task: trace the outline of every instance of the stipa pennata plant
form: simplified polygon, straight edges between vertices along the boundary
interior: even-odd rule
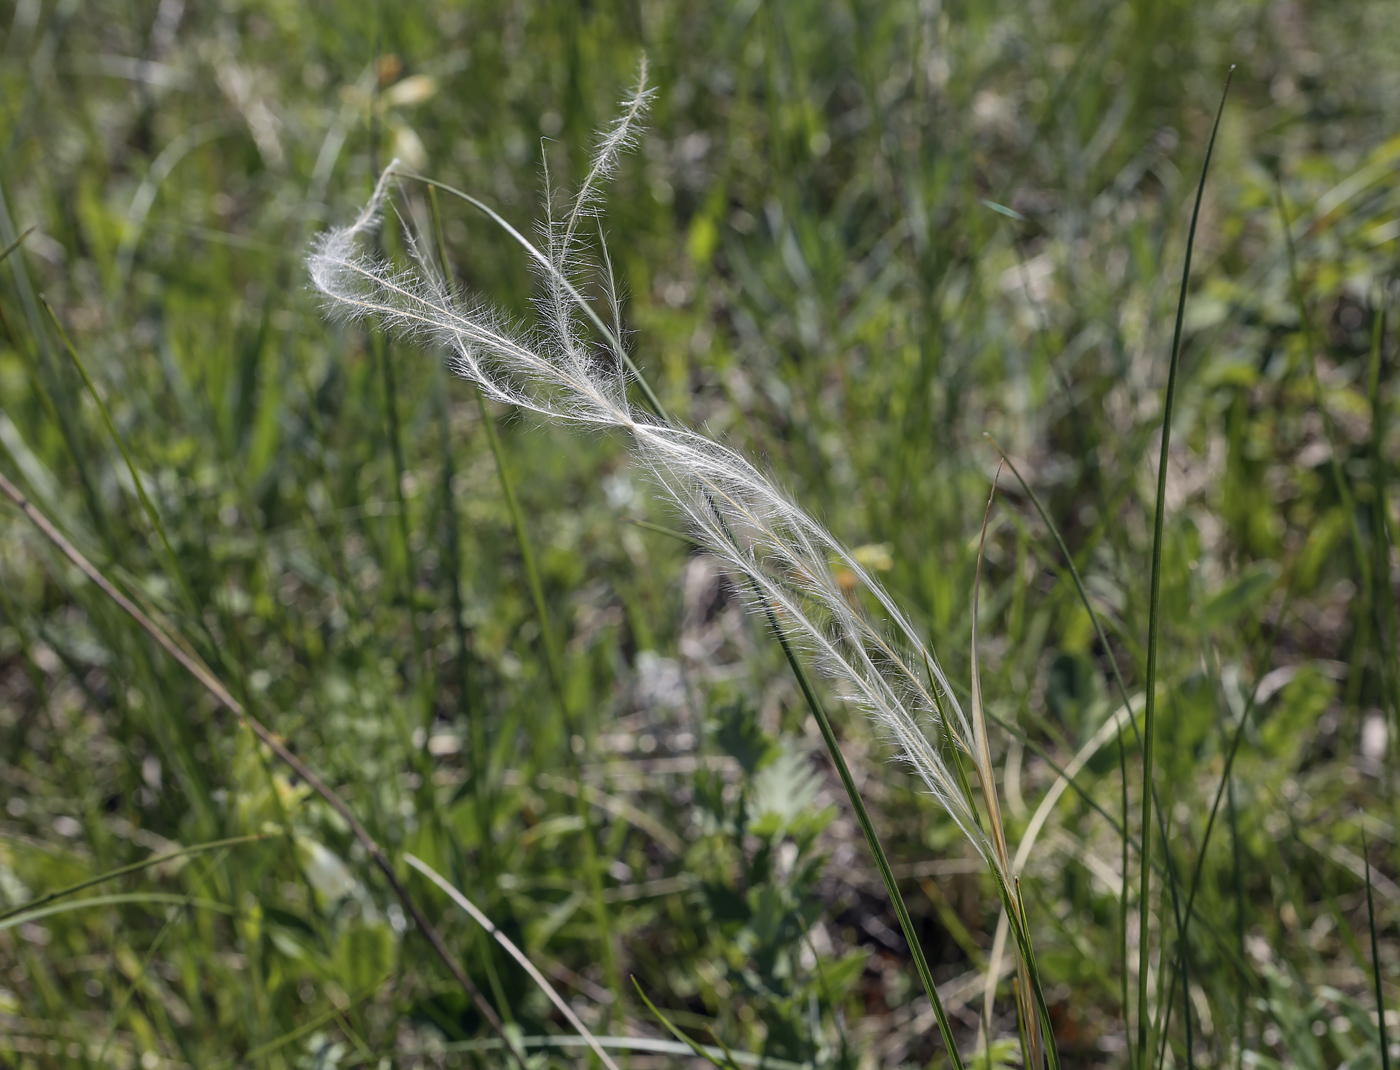
[[[585,228],[597,213],[600,190],[636,137],[637,125],[651,95],[643,71],[619,118],[599,136],[587,176],[562,219],[551,215],[541,224],[542,244],[533,243],[484,205],[462,194],[508,230],[527,252],[540,281],[537,324],[529,331],[518,330],[490,307],[463,296],[428,252],[431,244],[415,226],[404,225],[405,263],[395,266],[374,251],[372,239],[390,206],[399,164],[391,163],[355,222],[321,235],[308,258],[309,272],[333,315],[347,321],[374,320],[396,334],[445,351],[450,370],[470,381],[490,400],[534,412],[545,419],[587,427],[619,429],[630,438],[632,453],[663,495],[684,514],[693,538],[738,577],[751,609],[813,657],[835,689],[878,726],[983,858],[997,882],[1020,954],[1018,995],[1029,1066],[1039,1066],[1042,1033],[1051,1063],[1058,1066],[1000,814],[974,657],[971,709],[960,704],[937,658],[887,591],[846,546],[795,502],[759,467],[722,442],[670,420],[628,357],[617,290],[602,236],[592,254]],[[962,1064],[926,969],[923,975],[954,1061]],[[583,293],[590,282],[602,284],[606,318]],[[836,564],[869,596],[855,600],[837,578]],[[962,759],[969,761],[984,804],[979,810]],[[649,398],[650,409],[631,401],[634,390]],[[853,804],[863,816],[863,804],[848,782]],[[872,848],[883,858],[867,823]],[[838,766],[844,762],[829,737]]]

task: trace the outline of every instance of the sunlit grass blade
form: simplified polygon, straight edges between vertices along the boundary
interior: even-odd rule
[[[559,995],[534,965],[527,955],[513,942],[464,894],[423,861],[411,853],[404,856],[406,863],[426,877],[485,930],[524,970],[609,1070],[618,1070],[615,1063],[572,1009]]]
[[[1146,699],[1143,724],[1143,779],[1141,833],[1143,848],[1139,897],[1139,973],[1137,1055],[1139,1070],[1147,1070],[1155,1044],[1148,1012],[1148,987],[1150,956],[1150,886],[1152,838],[1156,697],[1160,619],[1160,596],[1168,463],[1188,285],[1193,249],[1208,170],[1234,69],[1233,64],[1226,80],[1205,155],[1188,232],[1164,402],[1154,513],[1149,592],[1149,616],[1145,683]]]

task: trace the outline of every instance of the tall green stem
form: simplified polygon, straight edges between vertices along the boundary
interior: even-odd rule
[[[1208,169],[1234,69],[1231,65],[1210,137],[1195,200],[1187,242],[1177,309],[1164,406],[1156,495],[1150,583],[1145,705],[1143,730],[1142,855],[1139,901],[1138,1065],[1143,1070],[1150,1067],[1154,1045],[1149,1035],[1148,986],[1150,931],[1150,884],[1152,849],[1151,824],[1153,817],[1153,772],[1155,741],[1156,685],[1160,623],[1160,592],[1167,470],[1171,429],[1179,367],[1185,305],[1195,238]]]

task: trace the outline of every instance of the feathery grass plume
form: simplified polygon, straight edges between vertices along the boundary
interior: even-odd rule
[[[649,96],[644,73],[618,120],[602,136],[587,177],[564,219],[547,218],[543,251],[516,233],[542,280],[537,327],[519,331],[485,305],[462,298],[424,250],[429,246],[405,226],[406,265],[397,267],[374,256],[366,239],[379,226],[392,190],[396,162],[385,171],[366,207],[352,225],[321,235],[307,260],[310,273],[332,314],[345,321],[375,319],[392,332],[445,350],[450,368],[494,401],[533,411],[546,419],[627,432],[636,457],[663,493],[688,517],[694,539],[748,583],[737,584],[758,610],[772,612],[790,637],[800,640],[842,695],[872,717],[1008,889],[1012,884],[1004,849],[980,823],[949,759],[930,741],[947,737],[971,759],[985,794],[996,791],[985,749],[932,652],[890,596],[847,547],[784,493],[768,475],[734,449],[633,404],[627,395],[636,381],[618,328],[607,326],[580,292],[589,272],[617,305],[610,270],[587,256],[579,221],[595,210],[599,182],[614,170],[618,156],[631,142]],[[833,570],[833,561],[863,585],[876,612],[869,613],[843,589]]]

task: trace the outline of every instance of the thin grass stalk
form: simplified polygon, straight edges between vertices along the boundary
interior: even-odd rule
[[[1353,493],[1338,456],[1338,437],[1317,368],[1317,342],[1298,273],[1296,247],[1281,185],[1275,185],[1276,202],[1284,236],[1292,295],[1304,337],[1307,369],[1317,409],[1322,421],[1329,451],[1329,467],[1342,507],[1346,514],[1356,564],[1362,579],[1362,589],[1371,595],[1371,580],[1370,561],[1364,549]]]
[[[27,622],[19,611],[10,595],[7,583],[0,577],[0,611],[14,629],[18,645],[36,701],[16,719],[7,729],[3,747],[7,753],[18,753],[22,747],[22,743],[41,712],[51,715],[50,701],[52,692],[48,686],[45,674],[37,662],[35,646]]]
[[[1375,917],[1369,852],[1363,819],[1360,823],[1365,869],[1366,895],[1369,933],[1372,957],[1372,975],[1376,1000],[1381,1062],[1382,1070],[1390,1070],[1389,1046],[1386,1022],[1386,1013],[1382,987],[1381,970],[1381,962],[1378,946],[1378,935]]]
[[[971,720],[973,731],[973,759],[983,793],[990,833],[1005,874],[1013,874],[995,782],[981,688],[978,650],[980,587],[987,531],[1001,469],[1000,463],[992,481],[981,530],[974,582],[970,652]],[[1003,881],[998,880],[1010,924],[1018,935],[1018,985],[1015,990],[1019,1017],[1024,1024],[1025,1064],[1038,1070],[1043,1064],[1040,1040],[1041,1027],[1050,1028],[1048,1013],[1041,1020],[1032,1001],[1032,992],[1044,1004],[1038,976],[1032,977],[1033,959],[1029,958],[1028,924],[1017,881],[1015,898],[1011,896]],[[1046,1042],[1053,1068],[1059,1065],[1053,1034],[1047,1033]],[[990,1050],[991,1038],[988,1034],[987,1045]]]
[[[48,370],[49,352],[48,344],[43,335],[42,322],[33,286],[23,262],[23,257],[17,257],[11,265],[21,305],[39,350],[40,361]],[[17,233],[9,209],[8,199],[3,184],[0,180],[0,240],[6,241],[7,245],[18,247],[29,232]]]
[[[168,538],[159,515],[148,495],[134,460],[105,402],[102,398],[86,368],[85,364],[61,323],[55,311],[46,298],[41,295],[39,299],[90,396],[96,405],[109,434],[117,446],[132,481],[141,506],[158,537],[173,574],[190,606],[197,610],[197,603],[184,572]]]
[[[1160,622],[1160,595],[1167,470],[1183,329],[1185,305],[1194,243],[1209,165],[1235,66],[1231,65],[1214,122],[1197,191],[1188,235],[1174,330],[1163,413],[1152,544],[1144,718],[1142,827],[1143,855],[1139,899],[1139,931],[1138,1056],[1140,1070],[1147,1070],[1149,1053],[1156,1047],[1149,1035],[1151,1028],[1148,1009],[1148,977],[1150,934],[1150,881],[1152,850],[1151,828],[1153,805],[1156,687]]]
[[[79,448],[77,428],[67,393],[54,379],[57,371],[52,365],[47,337],[37,311],[30,308],[33,296],[20,258],[16,258],[13,266],[16,282],[22,298],[27,293],[31,299],[23,304],[37,351],[33,354],[27,345],[23,345],[1,303],[0,319],[24,367],[26,375],[42,406],[58,428],[73,459],[84,494],[84,499],[99,536],[104,542],[114,561],[119,559],[119,546],[107,521],[105,510],[84,461],[84,452]],[[0,223],[7,223],[3,205],[3,190],[0,190]]]
[[[1240,960],[1245,961],[1245,905],[1243,871],[1234,781],[1232,777],[1228,782],[1228,811],[1231,833],[1232,861],[1232,886],[1235,902],[1235,926],[1236,948]],[[1235,1016],[1236,1024],[1236,1070],[1243,1070],[1246,1039],[1246,988],[1243,975],[1237,975]]]
[[[1383,447],[1387,427],[1386,412],[1381,393],[1383,365],[1382,350],[1386,324],[1384,289],[1378,291],[1377,309],[1374,316],[1368,373],[1368,395],[1371,411],[1371,451],[1373,494],[1372,506],[1373,600],[1381,647],[1378,660],[1383,686],[1390,703],[1390,738],[1392,745],[1391,770],[1400,760],[1400,667],[1396,663],[1394,655],[1397,632],[1394,597],[1389,583],[1391,535],[1387,496],[1388,466]]]
[[[407,502],[403,487],[407,472],[397,400],[397,385],[390,358],[390,341],[377,333],[375,346],[384,390],[384,405],[387,433],[390,441],[393,479],[393,497],[397,507],[396,527],[403,558],[403,570],[400,581],[408,619],[413,655],[412,684],[422,708],[420,714],[424,736],[423,751],[431,733],[433,709],[424,653],[424,645],[415,605],[417,573],[411,541]],[[431,777],[424,777],[425,785],[431,782]],[[424,766],[419,755],[419,765]]]
[[[523,1055],[512,1042],[494,1008],[482,996],[398,878],[385,852],[338,794],[329,787],[271,731],[245,708],[203,662],[163,629],[95,567],[49,519],[10,480],[0,472],[0,493],[10,500],[70,562],[143,629],[223,707],[243,723],[284,763],[337,813],[376,864],[400,902],[429,941],[431,947],[511,1053],[521,1070],[528,1070]]]
[[[2,262],[18,249],[27,237],[37,229],[37,224],[32,224],[12,240],[0,253],[0,262]]]
[[[240,1058],[230,1059],[215,1065],[215,1070],[230,1070],[240,1064],[262,1059],[290,1043],[327,1025],[376,993],[384,983],[384,977],[354,995],[349,996],[343,1005],[337,1006],[298,1026],[279,1037],[251,1049]],[[361,1064],[373,1062],[374,1058],[357,1038],[351,1038],[356,1040]],[[495,1044],[500,1045],[501,1041],[496,1039]]]
[[[1107,657],[1120,698],[1124,714],[1137,742],[1141,747],[1142,737],[1118,662],[1109,643],[1098,613],[1095,609],[1062,536],[1036,493],[1006,454],[991,436],[986,436],[1015,475],[1053,537],[1067,563],[1078,594],[1095,630],[1096,636]],[[1120,900],[1122,923],[1121,934],[1124,958],[1122,986],[1125,993],[1127,984],[1126,920],[1127,908],[1127,887],[1128,811],[1126,787],[1126,758],[1120,725],[1118,732],[1121,779],[1125,819],[1121,828],[1109,817],[1110,824],[1124,837],[1123,856],[1124,883]],[[1166,863],[1158,869],[1160,875],[1169,884],[1179,934],[1182,929],[1182,916],[1178,900],[1178,882],[1174,863],[1169,856]],[[1169,839],[1164,812],[1154,784],[1151,789],[1158,828],[1164,843]],[[1130,1053],[1132,1049],[1132,1031],[1128,1019],[1131,1011],[1124,994],[1125,1041]],[[1132,843],[1132,847],[1142,854],[1142,844]]]
[[[1201,883],[1206,855],[1222,801],[1232,789],[1232,769],[1240,749],[1249,720],[1257,706],[1258,680],[1252,687],[1227,747],[1225,761],[1196,857],[1188,890],[1184,920],[1179,927],[1180,952],[1176,967],[1185,975],[1183,960],[1186,953],[1186,940],[1196,898]],[[1255,663],[1268,664],[1275,649],[1291,604],[1293,589],[1291,580],[1272,631]],[[1165,1011],[1163,1033],[1170,1025],[1171,1009],[1169,1004]]]
[[[1177,937],[1178,958],[1174,960],[1179,970],[1183,985],[1183,1012],[1186,1036],[1185,1053],[1187,1070],[1194,1070],[1191,1009],[1189,998],[1189,945],[1186,940],[1186,927],[1181,907],[1175,855],[1171,852],[1171,839],[1164,833],[1162,837],[1162,853],[1169,879],[1162,895],[1163,904],[1170,898]],[[1165,1019],[1169,1022],[1175,989],[1173,969],[1171,979],[1165,991],[1165,1003],[1158,1001]],[[1161,1045],[1157,1060],[1158,1070],[1164,1067],[1169,1035],[1164,1024],[1160,1029]],[[1164,812],[1158,803],[1155,809],[1161,822]],[[1165,938],[1164,934],[1161,957],[1161,961],[1165,962]]]
[[[489,746],[483,709],[469,699],[471,672],[470,640],[464,618],[460,570],[461,550],[460,535],[453,483],[455,468],[453,456],[447,395],[444,391],[439,398],[443,459],[442,490],[448,529],[448,581],[451,586],[450,604],[453,610],[460,681],[459,708],[469,721],[471,774],[479,841],[478,858],[484,879],[489,881],[494,871],[494,802],[486,782],[489,769]],[[513,1020],[488,939],[483,939],[480,948],[483,965],[491,989],[507,1020]],[[451,271],[435,188],[428,188],[431,221],[443,277],[451,278]]]
[[[1137,728],[1125,684],[1098,616],[1094,609],[1074,560],[1057,526],[1051,519],[1041,500],[997,441],[987,434],[988,438],[1030,499],[1054,540],[1066,564],[1080,600],[1087,608],[1100,646],[1108,656],[1123,705],[1136,734]],[[1121,991],[1128,1065],[1133,1065],[1132,1033],[1129,1022],[1131,1011],[1128,989],[1128,939],[1127,935],[1130,807],[1128,793],[1126,751],[1120,726],[1117,735],[1117,747],[1120,769],[1121,802],[1123,818],[1120,831],[1123,880],[1119,900],[1119,948],[1121,959]]]
[[[159,512],[147,493],[144,481],[124,437],[120,434],[110,410],[97,389],[80,354],[68,335],[54,309],[41,293],[39,299],[91,398],[97,407],[107,431],[120,452],[148,522],[157,535],[170,574],[185,603],[187,615],[203,635],[208,650],[220,656],[226,667],[241,675],[236,662],[225,656],[225,647],[215,635],[206,619],[184,566],[174,551]],[[152,606],[150,598],[128,579],[127,586],[142,605],[167,631],[191,653],[194,649],[180,631],[170,625],[163,613]],[[69,441],[75,463],[82,467],[82,458],[73,441]],[[228,634],[236,637],[237,630],[230,627]],[[115,549],[116,543],[109,539],[109,544]]]
[[[460,531],[453,487],[455,472],[446,394],[441,394],[438,407],[442,448],[442,490],[447,529],[447,546],[444,557],[444,576],[450,588],[449,603],[454,618],[455,656],[459,676],[458,709],[468,722],[470,752],[468,759],[478,836],[476,857],[483,884],[493,879],[495,872],[495,848],[492,832],[494,821],[494,800],[488,786],[489,750],[485,715],[480,703],[473,701],[471,693],[474,677],[470,636],[464,618],[465,607],[462,596],[460,568],[461,554]],[[481,939],[479,948],[490,989],[506,1020],[512,1019],[507,998],[488,941]]]
[[[468,719],[472,752],[470,758],[479,829],[481,855],[487,856],[492,849],[491,830],[492,819],[486,789],[488,747],[485,718],[481,709],[471,701],[470,690],[472,678],[471,643],[464,617],[465,606],[462,595],[461,559],[462,553],[460,525],[453,486],[456,472],[451,439],[450,413],[446,391],[439,393],[438,411],[442,446],[442,492],[448,544],[444,570],[450,587],[450,605],[453,613],[459,678],[459,710]],[[430,210],[441,266],[445,277],[451,277],[436,188],[428,187]]]
[[[684,1047],[682,1052],[687,1051],[720,1070],[737,1070],[737,1064],[732,1054],[726,1046],[707,1050],[676,1026],[662,1011],[658,1009],[642,988],[635,975],[629,975],[638,997],[653,1015]],[[711,1026],[710,1030],[712,1037],[718,1041],[719,1037]],[[768,1061],[760,1057],[757,1061],[759,1065],[765,1065]]]

